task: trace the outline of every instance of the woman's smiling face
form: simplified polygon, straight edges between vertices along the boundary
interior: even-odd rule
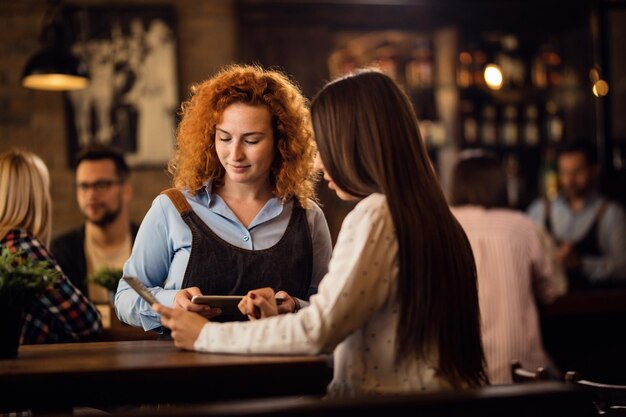
[[[224,110],[220,122],[216,125],[215,142],[216,153],[225,171],[224,183],[253,184],[264,185],[270,181],[270,172],[275,153],[274,144],[274,136],[271,124],[271,114],[265,106],[254,106],[241,103],[233,103]]]

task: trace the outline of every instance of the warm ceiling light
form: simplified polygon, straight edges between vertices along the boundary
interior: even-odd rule
[[[498,65],[493,64],[489,64],[485,67],[484,74],[484,78],[486,83],[488,87],[494,90],[498,90],[502,87],[503,83],[503,78],[502,73]]]
[[[80,61],[76,57],[61,49],[46,48],[39,52],[30,59],[26,65],[22,77],[22,85],[27,88],[57,91],[83,89],[87,87],[89,83],[88,74],[85,64]]]
[[[86,88],[90,82],[86,64],[70,52],[64,42],[64,23],[60,16],[60,4],[53,4],[44,17],[44,26],[41,36],[43,47],[27,61],[22,76],[22,85],[27,88],[57,91],[73,90]]]

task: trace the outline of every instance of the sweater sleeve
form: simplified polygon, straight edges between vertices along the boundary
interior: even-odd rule
[[[359,205],[345,219],[326,275],[321,281],[318,294],[312,296],[310,305],[295,314],[281,315],[253,322],[211,323],[205,325],[195,343],[195,349],[208,352],[241,353],[269,353],[314,354],[330,352],[351,333],[363,326],[387,302],[393,278],[397,275],[397,256],[398,248],[391,218],[383,196],[379,199],[370,200],[367,205]]]

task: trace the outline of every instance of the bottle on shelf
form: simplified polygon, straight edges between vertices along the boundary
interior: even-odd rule
[[[478,123],[475,112],[475,104],[470,100],[461,100],[461,135],[463,144],[470,147],[478,145]]]
[[[496,55],[496,64],[498,64],[501,70],[503,79],[503,86],[511,88],[520,88],[524,86],[525,80],[525,74],[524,61],[520,56],[518,50],[518,38],[512,35],[506,35],[501,38],[500,43],[500,49]]]
[[[424,142],[429,149],[433,149],[443,147],[446,143],[446,132],[444,124],[441,121],[425,119],[426,120],[420,120],[419,127],[420,125],[420,134]]]
[[[542,51],[533,57],[531,69],[531,79],[533,87],[541,89],[547,88],[548,84],[546,63],[545,63]]]
[[[484,74],[484,70],[487,63],[487,54],[482,50],[478,48],[472,49],[472,86],[485,86]]]
[[[506,173],[508,201],[510,207],[517,207],[520,201],[520,189],[519,166],[519,160],[517,155],[513,153],[508,153],[504,159],[504,168]]]
[[[548,145],[546,148],[543,161],[541,167],[539,187],[543,196],[549,199],[554,199],[558,193],[558,179],[556,163],[556,153],[552,145]]]
[[[548,86],[553,88],[561,86],[561,73],[562,69],[561,62],[561,58],[554,48],[550,47],[544,52],[544,59],[546,67],[546,73]]]
[[[432,46],[429,40],[425,38],[418,38],[416,41],[416,45],[412,57],[406,66],[406,74],[405,74],[407,86],[412,89],[431,88],[433,85],[433,59]]]
[[[457,85],[461,88],[470,88],[473,84],[473,60],[472,55],[469,51],[465,50],[459,53],[457,71]]]
[[[540,141],[540,132],[538,120],[539,114],[537,106],[531,104],[526,107],[525,111],[525,115],[523,127],[523,138],[525,145],[533,147],[538,146]]]
[[[564,135],[564,122],[557,104],[554,100],[549,100],[546,104],[546,114],[545,118],[546,124],[546,137],[549,143],[557,144],[562,142]]]
[[[509,105],[504,108],[502,121],[500,127],[500,140],[503,145],[510,147],[518,145],[518,139],[519,133],[517,119],[517,110],[514,105]]]
[[[497,128],[496,123],[497,111],[495,105],[488,104],[483,108],[482,117],[481,130],[480,128],[481,136],[481,141],[483,145],[488,146],[495,146],[497,142]]]

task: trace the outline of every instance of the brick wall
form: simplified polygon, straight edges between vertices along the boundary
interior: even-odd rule
[[[0,153],[15,146],[27,149],[40,155],[50,169],[53,204],[53,234],[79,225],[83,221],[76,205],[73,189],[73,172],[68,168],[67,141],[63,93],[29,90],[20,86],[20,78],[25,62],[39,47],[38,39],[47,2],[43,0],[29,0],[9,1],[1,0],[0,5]],[[235,57],[236,33],[234,0],[171,0],[167,1],[147,0],[81,0],[70,4],[89,6],[132,6],[171,5],[176,8],[179,66],[179,88],[181,99],[187,98],[189,84],[205,79],[221,66],[233,62]],[[131,174],[135,193],[131,209],[132,220],[140,222],[154,197],[170,183],[163,167],[137,169]]]

